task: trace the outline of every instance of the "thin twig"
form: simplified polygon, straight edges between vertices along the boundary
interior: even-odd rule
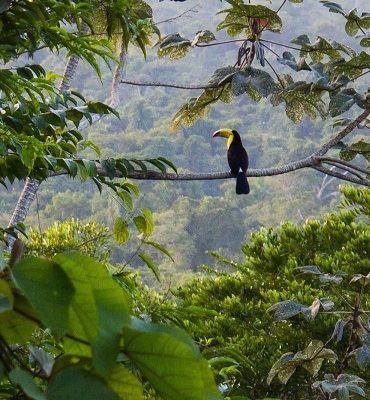
[[[192,12],[197,12],[196,9],[197,8],[199,7],[200,3],[198,3],[198,4],[183,12],[175,17],[171,17],[165,20],[157,22],[152,24],[154,26],[165,23],[172,23],[172,21],[174,21],[183,17],[186,16],[186,18],[189,16],[185,15]]]

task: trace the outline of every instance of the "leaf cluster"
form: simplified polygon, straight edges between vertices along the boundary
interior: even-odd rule
[[[323,120],[329,115],[335,117],[348,111],[355,105],[363,110],[369,108],[368,94],[363,94],[361,77],[370,71],[369,56],[365,51],[358,53],[352,48],[342,43],[319,36],[312,42],[306,34],[293,38],[290,45],[265,39],[265,31],[279,34],[283,27],[283,21],[279,15],[280,7],[277,11],[258,4],[247,4],[243,1],[229,0],[231,8],[223,9],[219,14],[226,14],[225,19],[218,24],[217,30],[225,29],[229,36],[242,43],[239,48],[234,66],[221,68],[214,75],[233,67],[235,71],[229,71],[230,76],[225,75],[219,80],[212,79],[200,96],[190,99],[175,115],[172,121],[172,131],[176,130],[182,124],[187,127],[195,123],[197,119],[205,117],[209,112],[210,106],[218,101],[231,101],[232,97],[245,94],[254,101],[258,101],[263,97],[269,97],[273,106],[284,105],[286,114],[295,124],[301,123],[305,115],[312,119],[316,118],[318,113]],[[207,31],[206,41],[201,42],[184,38],[178,33],[164,37],[158,48],[159,56],[168,56],[173,59],[184,57],[192,46],[207,46],[209,40],[214,45],[223,46],[223,42],[217,43],[213,34]],[[353,37],[360,30],[362,34],[359,46],[367,46],[369,23],[369,13],[359,14],[356,9],[346,12],[336,3],[322,1],[323,5],[331,11],[342,15],[346,20],[346,33]],[[279,64],[293,69],[298,79],[287,72],[281,73]],[[270,43],[286,49],[281,56],[269,47]],[[253,75],[250,69],[256,60],[261,65],[253,68]],[[262,68],[269,68],[270,73]]]
[[[2,296],[1,309],[2,370],[13,384],[19,385],[24,394],[35,399],[49,398],[87,399],[98,395],[100,399],[143,398],[143,376],[163,399],[221,399],[206,363],[190,336],[178,328],[142,321],[130,314],[130,295],[108,272],[105,267],[93,259],[76,253],[71,252],[55,256],[51,260],[32,257],[26,258],[14,265],[10,273],[11,279],[2,270],[1,289]],[[27,343],[38,326],[47,327],[60,344],[56,359],[52,357],[43,349],[30,349],[34,355],[35,364],[40,371],[37,381],[33,379],[35,375],[31,369],[17,366],[18,353],[27,352]],[[19,347],[12,349],[14,343]]]

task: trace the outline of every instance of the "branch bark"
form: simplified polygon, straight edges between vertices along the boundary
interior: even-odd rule
[[[336,167],[344,170],[345,174],[332,169],[332,165],[334,161],[329,163],[331,168],[327,168],[321,165],[329,158],[322,158],[313,155],[304,159],[277,167],[260,169],[248,169],[247,177],[259,177],[280,175],[292,172],[300,169],[311,168],[319,171],[327,175],[349,182],[366,186],[370,186],[370,180],[354,171],[359,169],[358,167],[342,161],[338,159],[329,159],[335,160]],[[166,173],[164,174],[158,171],[148,170],[146,172],[139,170],[128,172],[127,178],[136,180],[175,181],[197,181],[229,179],[236,178],[229,172],[201,173]],[[104,177],[108,177],[107,172],[97,164],[97,175]],[[68,174],[66,170],[61,170],[50,175],[51,176],[59,176]],[[122,178],[123,176],[121,172],[116,169],[115,178]],[[349,175],[349,172],[355,175],[353,176]]]

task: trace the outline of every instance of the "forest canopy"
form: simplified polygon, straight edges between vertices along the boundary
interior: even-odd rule
[[[8,1],[0,5],[0,153],[1,212],[0,305],[0,390],[11,398],[90,398],[201,399],[300,398],[349,399],[366,396],[369,357],[367,309],[368,173],[370,145],[367,138],[370,111],[368,82],[370,14],[359,0],[356,8],[324,0],[312,3],[289,1],[267,3],[229,0],[198,5],[193,0],[182,1]],[[235,196],[235,174],[229,173],[225,144],[211,139],[221,128],[239,132],[249,156],[248,178],[250,195]],[[338,187],[339,182],[347,182],[362,188]]]

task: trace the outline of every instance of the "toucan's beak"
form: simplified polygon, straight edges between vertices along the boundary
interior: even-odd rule
[[[230,136],[230,131],[226,129],[221,129],[216,131],[215,131],[212,136],[212,137],[221,136],[227,138]]]

